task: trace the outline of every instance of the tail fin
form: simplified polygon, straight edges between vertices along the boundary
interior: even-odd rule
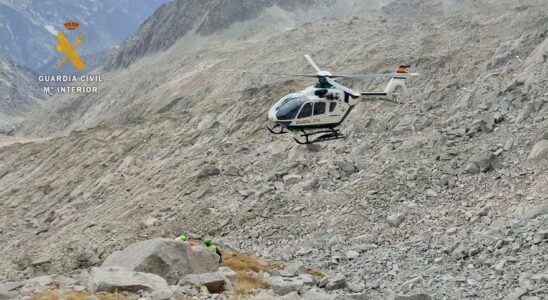
[[[403,94],[405,94],[407,90],[405,83],[406,80],[409,76],[408,69],[411,67],[408,65],[400,65],[397,69],[384,91],[387,95],[389,97],[393,97],[394,93],[400,88]]]

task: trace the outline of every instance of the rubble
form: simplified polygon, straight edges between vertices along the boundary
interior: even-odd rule
[[[261,278],[268,273],[280,294],[311,299],[357,297],[381,300],[386,289],[405,295],[425,294],[434,299],[503,299],[525,287],[524,297],[546,298],[545,264],[548,179],[543,159],[529,167],[528,158],[548,127],[546,97],[546,35],[538,28],[546,28],[546,1],[531,1],[529,7],[507,17],[521,2],[516,0],[483,2],[466,0],[453,3],[395,1],[367,12],[353,11],[358,19],[333,19],[277,33],[254,31],[236,42],[220,34],[215,38],[192,36],[197,40],[181,40],[173,48],[144,59],[126,69],[109,71],[104,94],[64,100],[74,106],[48,106],[48,123],[39,116],[27,123],[20,133],[45,134],[61,127],[60,136],[0,147],[0,211],[0,242],[2,246],[0,282],[22,282],[46,274],[79,274],[84,269],[115,261],[136,272],[153,272],[172,284],[191,272],[216,273],[219,259],[205,248],[202,256],[189,259],[187,247],[170,240],[158,243],[163,247],[123,250],[137,241],[189,232],[214,236],[223,252],[225,247],[289,265],[284,271],[252,271]],[[367,100],[354,108],[340,128],[347,138],[307,147],[294,144],[290,135],[270,136],[265,129],[265,111],[284,95],[313,83],[250,75],[254,72],[311,72],[299,56],[286,55],[308,49],[318,64],[346,73],[393,72],[397,60],[408,60],[420,75],[408,79],[409,96],[398,99],[401,105]],[[193,297],[213,297],[209,291],[189,286],[178,286],[173,293]],[[385,82],[351,83],[356,90],[383,89]],[[245,65],[249,74],[228,77],[220,69],[237,69]],[[171,111],[157,112],[184,95]],[[192,265],[192,261],[211,261],[211,268]],[[337,41],[323,51],[326,36]],[[355,36],[374,38],[375,43],[365,43]],[[529,281],[532,289],[519,283],[520,276]],[[19,296],[21,287],[7,292]],[[481,118],[476,130],[466,131]],[[375,38],[397,34],[398,39]],[[274,299],[282,297],[265,290]],[[135,93],[138,87],[148,93]]]

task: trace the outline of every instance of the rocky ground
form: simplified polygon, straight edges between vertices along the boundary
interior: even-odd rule
[[[86,102],[85,110],[76,105],[65,110],[51,110],[48,114],[79,112],[83,123],[62,118],[48,127],[27,123],[25,131],[44,134],[56,127],[94,127],[59,137],[23,144],[13,144],[0,148],[0,252],[1,282],[21,281],[44,274],[62,274],[75,277],[83,270],[100,265],[111,253],[131,243],[158,237],[173,237],[182,232],[213,235],[219,244],[268,259],[319,269],[328,276],[307,286],[300,274],[269,274],[274,285],[293,286],[285,297],[301,297],[314,286],[333,296],[357,294],[364,299],[402,299],[391,292],[435,299],[546,299],[548,295],[548,167],[548,33],[547,4],[538,0],[524,5],[515,1],[484,2],[462,1],[452,4],[421,1],[419,6],[406,1],[386,6],[377,13],[305,26],[267,39],[270,45],[283,45],[293,53],[299,52],[302,39],[320,35],[337,36],[337,46],[311,52],[321,66],[344,71],[378,70],[400,59],[409,59],[421,76],[407,82],[411,93],[403,105],[369,102],[359,106],[342,126],[347,139],[306,147],[295,144],[290,137],[272,137],[264,130],[268,107],[289,91],[304,88],[306,83],[291,81],[242,78],[221,78],[218,71],[232,66],[215,64],[223,49],[202,51],[197,74],[185,73],[144,95],[136,95],[127,113],[142,117],[121,119],[120,102]],[[242,64],[245,55],[260,60],[280,52],[259,47],[265,42],[251,39],[225,48],[234,65]],[[241,92],[220,97],[222,88],[196,98],[202,91],[192,90],[168,109],[153,114],[179,95],[177,90],[197,83],[238,87]],[[176,47],[153,59],[156,66],[171,57],[173,65],[167,72],[154,71],[158,80],[175,75],[180,57],[199,55]],[[269,64],[287,71],[299,58]],[[368,43],[351,38],[363,28],[372,42]],[[144,70],[150,63],[145,58],[129,71]],[[122,85],[119,90],[109,87],[109,96],[133,87]],[[136,79],[150,74],[137,72]],[[144,105],[146,97],[157,99]]]

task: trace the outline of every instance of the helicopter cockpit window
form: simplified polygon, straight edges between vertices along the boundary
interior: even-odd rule
[[[279,108],[278,109],[276,114],[276,118],[279,120],[290,120],[294,119],[302,105],[307,99],[306,97],[297,97],[295,98],[289,98],[283,101]]]
[[[332,102],[330,103],[329,112],[333,112],[335,109],[337,104],[336,102]]]
[[[324,102],[318,102],[314,103],[314,115],[320,115],[325,113],[326,109],[326,103]]]
[[[302,108],[300,112],[298,117],[299,119],[308,117],[312,115],[312,103],[306,103]]]

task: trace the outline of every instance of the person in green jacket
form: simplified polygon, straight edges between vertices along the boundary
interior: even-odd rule
[[[220,262],[222,262],[222,255],[220,250],[218,246],[217,246],[213,243],[212,238],[208,237],[207,237],[205,238],[204,238],[203,242],[209,249],[217,254],[220,258]]]
[[[185,236],[187,235],[182,234],[175,239],[175,240],[182,241],[186,241],[189,239]]]

